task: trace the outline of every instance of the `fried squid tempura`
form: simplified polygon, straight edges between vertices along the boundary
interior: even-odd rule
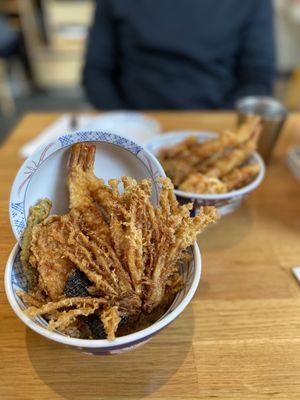
[[[184,283],[179,271],[179,262],[186,257],[186,250],[195,240],[197,235],[209,224],[217,220],[216,210],[212,207],[204,207],[199,215],[194,218],[190,217],[191,204],[179,205],[173,192],[173,186],[168,178],[161,179],[161,189],[158,207],[154,207],[150,200],[152,187],[150,180],[145,179],[138,182],[129,176],[110,180],[108,186],[94,175],[93,169],[95,154],[95,146],[83,143],[72,146],[68,180],[70,199],[70,210],[67,215],[47,217],[47,212],[32,229],[31,241],[27,242],[27,257],[38,278],[30,293],[18,293],[25,303],[31,305],[26,312],[29,316],[45,315],[49,322],[48,329],[59,329],[68,334],[72,332],[78,337],[82,325],[91,323],[91,317],[101,323],[108,339],[114,338],[121,320],[142,313],[150,313],[163,304],[165,300],[182,288]],[[84,286],[80,279],[72,290],[66,290],[71,279],[79,279],[81,273],[84,277]],[[118,191],[122,184],[123,191]]]
[[[198,143],[195,137],[188,138],[172,147],[161,150],[158,157],[167,175],[172,181],[175,187],[181,190],[199,193],[215,194],[230,190],[222,181],[222,177],[243,165],[255,150],[257,142],[261,129],[261,122],[259,117],[249,116],[246,121],[236,132],[226,131],[220,134],[219,138]],[[206,179],[203,175],[209,178],[217,178],[215,179]],[[251,175],[253,180],[257,175]]]

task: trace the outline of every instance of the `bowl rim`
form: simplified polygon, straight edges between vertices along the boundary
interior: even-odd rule
[[[156,177],[153,172],[150,163],[148,166],[145,162],[146,157],[156,169],[159,176],[166,177],[165,173],[159,161],[146,147],[142,146],[127,138],[120,135],[107,132],[92,130],[80,131],[82,130],[63,134],[57,138],[42,145],[38,148],[24,161],[15,174],[11,188],[9,200],[9,215],[11,227],[16,240],[20,243],[23,228],[19,228],[20,220],[13,218],[16,211],[12,208],[14,204],[23,204],[21,221],[24,226],[26,218],[25,213],[25,204],[27,188],[32,176],[45,161],[54,154],[71,146],[75,143],[83,142],[100,143],[108,143],[121,148],[129,152],[141,162],[145,166],[154,182]],[[25,182],[24,190],[22,195],[16,194],[24,184]],[[17,187],[23,177],[27,176],[17,191]],[[27,172],[31,171],[32,175]],[[99,138],[95,138],[96,134]]]
[[[200,250],[196,241],[192,246],[195,268],[193,279],[186,295],[177,307],[168,314],[157,321],[153,324],[146,328],[137,332],[117,338],[112,341],[105,339],[79,339],[59,334],[54,331],[50,331],[38,325],[23,312],[20,308],[16,298],[12,283],[12,267],[16,256],[20,248],[18,243],[15,244],[7,260],[5,272],[5,290],[8,301],[14,312],[25,325],[37,333],[46,338],[62,344],[74,347],[78,347],[84,349],[113,349],[133,346],[137,342],[141,343],[150,338],[172,322],[180,315],[192,299],[198,287],[201,277],[202,263]]]
[[[188,199],[213,201],[226,200],[236,197],[241,197],[250,192],[260,185],[265,175],[266,169],[265,164],[261,156],[255,151],[251,156],[250,161],[255,162],[259,164],[260,168],[259,172],[255,179],[249,184],[239,189],[224,193],[216,194],[202,194],[190,192],[185,192],[174,188],[174,192],[177,196]],[[165,141],[174,139],[177,137],[183,139],[189,136],[194,136],[198,138],[209,137],[215,138],[218,135],[214,132],[204,131],[198,131],[198,133],[190,134],[186,131],[185,132],[179,131],[176,133],[167,133],[160,138],[151,140],[146,144],[146,148],[151,152],[151,147],[156,141],[160,144],[156,148],[160,148],[165,145]]]

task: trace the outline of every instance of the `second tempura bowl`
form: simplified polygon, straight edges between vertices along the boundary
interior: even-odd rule
[[[174,190],[178,200],[181,204],[192,202],[193,204],[192,215],[196,215],[201,207],[206,205],[215,206],[218,210],[219,214],[222,216],[232,213],[235,209],[239,207],[244,197],[249,193],[259,186],[263,179],[265,174],[265,165],[260,155],[256,152],[254,152],[247,163],[248,164],[258,163],[260,168],[259,172],[255,179],[250,183],[239,189],[224,193],[218,194],[203,194],[186,192],[179,190]],[[207,140],[218,138],[218,134],[212,132],[184,131],[184,132],[179,131],[164,134],[158,138],[155,138],[147,143],[146,147],[153,155],[157,156],[159,151],[163,148],[167,148],[175,145],[192,135],[197,137],[197,141],[201,143]]]

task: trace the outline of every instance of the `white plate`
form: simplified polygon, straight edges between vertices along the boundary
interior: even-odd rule
[[[159,135],[161,131],[160,124],[156,120],[138,112],[110,112],[100,116],[94,117],[90,123],[88,123],[85,129],[90,130],[102,131],[121,135],[141,145],[142,145],[154,137]]]
[[[30,206],[34,205],[40,198],[48,197],[53,203],[52,214],[62,214],[68,211],[68,200],[67,177],[69,154],[69,147],[75,142],[96,142],[95,175],[106,180],[128,175],[136,179],[151,178],[153,186],[152,201],[157,204],[158,198],[158,187],[154,178],[158,176],[165,176],[163,169],[155,157],[139,145],[121,136],[100,132],[76,132],[61,137],[35,151],[23,164],[17,174],[11,190],[9,211],[12,228],[16,238],[20,242],[21,236],[26,225],[26,220]]]

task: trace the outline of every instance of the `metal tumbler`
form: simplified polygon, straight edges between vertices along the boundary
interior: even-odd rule
[[[242,98],[237,101],[236,106],[238,114],[238,125],[240,125],[245,119],[247,115],[259,115],[262,119],[262,130],[258,144],[258,151],[267,163],[270,159],[271,155],[287,115],[287,110],[279,101],[271,97],[257,96],[252,96],[248,97]]]

